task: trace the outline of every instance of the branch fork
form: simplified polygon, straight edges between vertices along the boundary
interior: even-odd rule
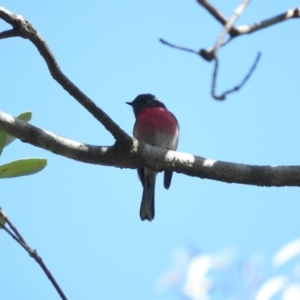
[[[218,74],[219,64],[218,52],[219,48],[224,46],[237,37],[245,34],[249,34],[290,19],[296,18],[300,18],[300,8],[297,7],[289,10],[285,13],[279,15],[250,25],[234,26],[235,21],[239,18],[251,0],[243,0],[233,13],[230,19],[228,19],[207,0],[197,0],[198,4],[208,11],[223,27],[223,29],[218,38],[213,48],[207,49],[201,49],[198,51],[177,45],[160,38],[160,42],[170,47],[180,50],[196,54],[200,56],[205,60],[210,62],[215,61],[211,86],[211,96],[216,100],[225,100],[227,95],[240,90],[249,79],[253,73],[257,66],[261,56],[261,52],[257,53],[256,57],[250,69],[244,78],[241,83],[232,88],[227,90],[219,95],[216,92],[216,83]],[[229,35],[228,41],[224,41],[225,35]]]

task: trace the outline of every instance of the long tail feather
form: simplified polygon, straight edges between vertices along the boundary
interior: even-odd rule
[[[155,213],[155,199],[154,201],[155,195],[155,179],[151,182],[147,182],[144,187],[141,205],[140,210],[140,217],[142,221],[146,220],[151,221],[154,219]]]

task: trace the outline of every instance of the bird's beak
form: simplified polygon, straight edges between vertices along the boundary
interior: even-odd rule
[[[124,102],[127,104],[131,106],[132,106],[132,102]]]

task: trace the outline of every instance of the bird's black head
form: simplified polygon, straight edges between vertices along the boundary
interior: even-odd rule
[[[156,107],[161,107],[166,108],[166,106],[153,95],[151,94],[140,94],[131,102],[126,102],[126,104],[127,104],[133,107],[133,108],[135,115],[145,108]]]

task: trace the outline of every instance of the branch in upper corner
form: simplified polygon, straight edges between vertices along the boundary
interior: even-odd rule
[[[256,31],[276,24],[283,21],[289,20],[293,18],[300,18],[300,7],[295,8],[291,9],[286,12],[274,17],[255,23],[251,25],[243,25],[235,27],[233,25],[228,32],[230,36],[230,38],[226,43],[222,44],[222,46],[226,44],[234,38],[240,35],[249,34]],[[206,0],[197,0],[198,3],[204,8],[217,20],[224,26],[228,22],[227,18],[208,1]]]
[[[249,34],[259,30],[263,29],[281,22],[295,18],[300,18],[300,8],[289,9],[286,13],[284,13],[276,16],[250,25],[245,25],[236,27],[237,32],[236,36],[245,34]]]
[[[67,300],[67,298],[60,287],[51,273],[44,263],[42,259],[37,253],[37,251],[32,249],[27,243],[21,235],[15,226],[6,215],[3,211],[4,210],[0,209],[0,216],[4,221],[10,228],[10,229],[5,226],[5,223],[2,228],[19,244],[26,250],[29,255],[35,259],[35,260],[43,270],[46,275],[56,290],[57,292],[63,300]]]
[[[181,50],[186,51],[200,55],[204,60],[210,61],[214,60],[215,63],[212,80],[211,94],[214,99],[219,100],[224,100],[226,97],[226,95],[239,90],[247,81],[253,72],[258,62],[260,55],[258,56],[249,72],[242,82],[237,86],[232,89],[228,90],[219,96],[215,92],[216,88],[216,84],[219,65],[218,51],[220,47],[224,44],[223,39],[228,33],[231,37],[237,35],[236,29],[233,26],[234,22],[239,18],[251,0],[242,0],[242,1],[235,10],[230,19],[228,20],[216,9],[206,0],[197,0],[197,2],[208,10],[224,27],[217,40],[214,47],[208,50],[202,49],[200,51],[196,51],[188,48],[172,44],[162,39],[159,40],[164,44],[177,49]]]
[[[224,27],[213,48],[211,49],[202,49],[197,51],[184,47],[169,43],[164,40],[160,39],[162,43],[176,49],[186,51],[200,55],[204,59],[210,62],[210,61],[215,60],[211,90],[211,94],[215,100],[224,100],[228,94],[238,91],[248,80],[254,71],[259,61],[261,55],[259,52],[250,70],[241,83],[233,88],[226,91],[220,95],[215,95],[217,75],[219,68],[219,64],[218,51],[220,47],[226,45],[233,39],[238,36],[251,33],[259,30],[293,18],[300,18],[300,8],[289,9],[287,12],[252,25],[246,25],[235,27],[232,25],[242,13],[250,1],[248,0],[243,0],[239,6],[236,9],[231,18],[227,21],[226,17],[206,0],[196,0],[202,6],[221,23]],[[223,42],[223,40],[227,33],[231,36],[227,41]]]
[[[212,97],[217,100],[225,100],[227,95],[231,93],[235,92],[242,88],[244,84],[248,81],[255,69],[260,59],[261,55],[261,54],[259,51],[254,62],[252,66],[247,74],[240,84],[231,89],[228,90],[222,93],[221,95],[217,96],[215,91],[216,87],[216,82],[218,69],[219,65],[218,58],[217,56],[215,60],[215,65],[213,75],[211,93]]]
[[[116,123],[87,96],[64,75],[59,66],[54,56],[46,43],[34,28],[26,19],[19,15],[14,14],[2,7],[0,7],[0,18],[10,24],[14,29],[2,32],[2,36],[7,37],[5,38],[18,36],[30,40],[38,50],[45,61],[52,76],[60,85],[84,107],[113,135],[116,140],[123,141],[132,140]]]

